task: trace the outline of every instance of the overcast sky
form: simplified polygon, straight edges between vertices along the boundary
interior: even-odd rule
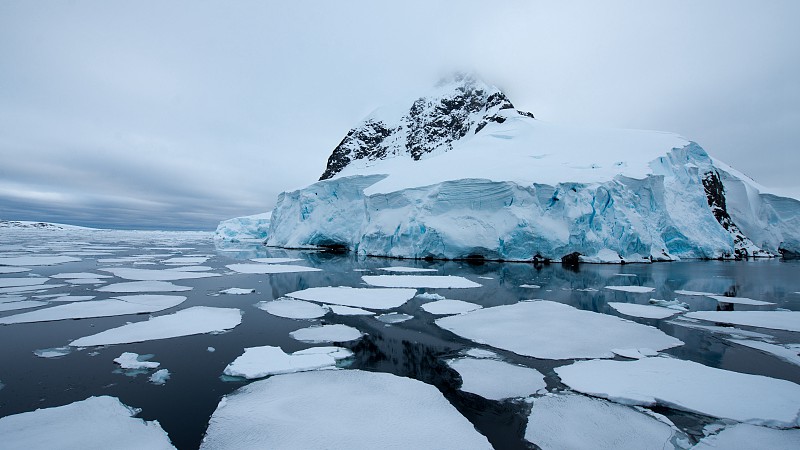
[[[505,91],[514,104],[548,122],[674,131],[701,144],[708,152],[776,191],[800,197],[800,1],[541,2],[431,1],[366,2],[166,1],[41,1],[7,0],[0,2],[0,219],[37,220],[116,228],[213,229],[219,220],[271,210],[279,193],[316,182],[331,151],[351,128],[377,106],[426,91],[440,76],[454,70],[473,70]]]

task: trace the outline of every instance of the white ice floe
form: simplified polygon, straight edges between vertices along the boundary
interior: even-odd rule
[[[18,310],[38,307],[47,305],[47,302],[32,300],[24,300],[22,301],[4,302],[0,303],[0,312]]]
[[[394,313],[383,314],[376,316],[376,319],[384,323],[391,324],[401,323],[409,320],[413,319],[414,316],[406,314],[392,312]]]
[[[121,355],[113,360],[116,363],[123,369],[148,369],[160,367],[160,362],[150,361],[146,361],[153,355],[144,355],[140,356],[139,354],[130,352],[123,352]]]
[[[27,299],[27,297],[26,296],[18,295],[0,295],[0,303],[14,302]],[[34,298],[46,298],[43,296],[34,296]]]
[[[667,335],[656,328],[640,324],[613,316],[580,310],[561,303],[539,300],[486,308],[459,315],[437,319],[435,323],[439,326],[469,340],[527,356],[544,359],[601,358],[614,358],[613,348],[648,348],[659,350],[682,345],[682,341]]]
[[[224,397],[211,417],[208,429],[201,445],[201,449],[271,448],[286,450],[320,448],[376,449],[381,448],[414,449],[430,448],[443,449],[491,449],[490,443],[434,387],[419,381],[390,374],[350,370],[316,371],[277,376],[251,383]]]
[[[68,279],[64,281],[72,285],[92,285],[105,284],[105,280],[98,279],[82,278],[76,279]]]
[[[328,310],[314,303],[293,299],[280,299],[271,301],[263,301],[256,304],[256,307],[275,316],[293,319],[313,319],[321,317],[327,314]]]
[[[43,292],[47,290],[67,286],[63,284],[40,284],[42,285],[21,286],[4,288],[0,288],[0,294],[16,294],[36,292]]]
[[[225,266],[236,272],[247,274],[270,274],[287,273],[302,272],[321,271],[321,269],[310,267],[285,264],[254,264],[241,263],[237,264],[232,264]]]
[[[429,300],[444,300],[447,299],[443,296],[439,294],[433,293],[426,293],[428,292],[416,295],[417,299],[418,298]]]
[[[128,324],[72,341],[69,345],[75,347],[95,346],[139,342],[206,333],[222,332],[238,326],[241,322],[241,310],[234,308],[221,308],[197,306],[166,315],[153,317],[146,321]]]
[[[165,269],[161,270],[155,269],[123,268],[105,268],[100,270],[109,272],[120,278],[129,280],[142,281],[169,281],[213,277],[220,276],[219,274],[203,272],[199,272],[189,271],[183,272]]]
[[[706,331],[738,337],[745,337],[763,339],[770,339],[774,337],[763,333],[754,332],[733,327],[727,327],[707,325],[702,325],[694,322],[694,318],[690,321],[682,317],[668,322],[670,324],[688,328]]]
[[[687,317],[720,323],[748,326],[781,330],[800,332],[800,311],[701,311],[686,314]]]
[[[90,398],[63,406],[41,409],[0,418],[0,432],[3,447],[18,449],[134,449],[174,449],[166,433],[156,420],[149,422],[134,417],[140,410],[127,406],[114,397],[103,396]]]
[[[675,294],[687,296],[712,296],[719,295],[714,293],[696,291],[682,290],[677,290],[676,289]]]
[[[648,293],[652,292],[656,289],[652,287],[636,286],[605,286],[605,289],[607,289],[625,292],[634,293]]]
[[[187,256],[183,257],[175,257],[162,261],[162,263],[167,264],[186,265],[190,265],[194,264],[197,265],[205,263],[210,258],[205,256]]]
[[[41,285],[50,280],[46,277],[25,277],[23,278],[0,278],[0,288],[30,286]]]
[[[164,281],[135,281],[133,282],[127,282],[110,284],[97,289],[95,290],[103,292],[122,293],[147,292],[181,292],[191,290],[191,287],[178,285]]]
[[[774,356],[789,363],[800,366],[800,354],[798,351],[797,344],[787,346],[757,341],[737,339],[728,339],[730,342],[756,349]]]
[[[326,354],[331,356],[338,361],[344,359],[349,358],[353,356],[353,352],[350,350],[342,347],[332,346],[318,346],[316,347],[312,347],[294,352],[293,351],[292,355],[301,355],[322,354]]]
[[[164,270],[170,271],[185,272],[203,272],[212,271],[214,267],[206,266],[176,266],[174,267],[170,267]]]
[[[355,328],[340,324],[329,325],[315,326],[299,329],[290,333],[291,337],[301,342],[312,343],[346,342],[359,339],[364,334]]]
[[[485,358],[494,359],[500,357],[495,353],[484,349],[472,348],[465,352],[465,356],[466,355],[473,358],[478,358],[480,359]]]
[[[238,357],[223,370],[225,375],[254,379],[274,375],[322,369],[335,367],[336,359],[328,353],[288,354],[284,353],[280,347],[268,346],[245,348],[243,354]]]
[[[481,285],[462,277],[449,275],[445,276],[419,275],[376,275],[374,276],[362,276],[362,278],[367,284],[375,286],[391,288],[472,288],[481,287]]]
[[[655,350],[643,348],[639,349],[629,348],[617,348],[610,350],[614,353],[625,358],[634,359],[640,359],[652,356],[656,356],[658,354]]]
[[[22,267],[18,267],[0,266],[0,274],[4,274],[17,273],[26,272],[31,270],[30,268]]]
[[[654,449],[673,449],[676,447],[670,443],[676,433],[671,426],[633,408],[612,403],[607,401],[574,394],[547,395],[534,400],[525,433],[525,439],[537,445],[544,450],[629,450]]]
[[[789,428],[800,425],[800,385],[784,380],[729,371],[710,367],[694,362],[662,357],[656,357],[630,361],[605,361],[601,360],[583,361],[554,369],[563,382],[576,391],[626,404],[647,406],[660,405],[686,411],[760,425]]]
[[[0,257],[0,266],[45,266],[61,264],[71,262],[77,262],[82,260],[79,258],[64,256],[17,256],[13,257]]]
[[[584,292],[598,292],[598,289],[590,288],[579,288],[575,290],[577,291]]]
[[[663,319],[669,317],[678,313],[678,310],[657,306],[615,302],[608,302],[608,305],[617,311],[625,315],[642,318],[655,319]]]
[[[377,270],[400,273],[405,273],[426,272],[436,272],[437,269],[424,268],[420,268],[400,266],[393,267],[388,267],[378,268]]]
[[[752,299],[743,297],[733,297],[713,295],[709,295],[707,296],[715,300],[720,303],[725,303],[738,304],[758,306],[775,305],[775,303],[757,300]]]
[[[686,303],[676,300],[670,300],[652,299],[652,297],[649,301],[650,304],[656,306],[672,309],[679,311],[688,311],[690,306]]]
[[[235,288],[235,287],[219,291],[220,294],[238,295],[242,295],[254,293],[256,289],[239,288]]]
[[[759,449],[780,450],[797,450],[800,446],[800,429],[780,430],[746,424],[738,424],[725,428],[717,434],[704,437],[691,450],[746,450]]]
[[[328,303],[354,307],[383,310],[397,308],[416,295],[416,289],[387,289],[355,288],[343,286],[337,287],[316,287],[290,293],[285,295],[295,298],[323,303]]]
[[[68,354],[72,351],[72,348],[67,346],[68,347],[61,347],[42,349],[34,350],[34,354],[38,357],[45,358],[56,358],[64,356]]]
[[[534,289],[538,289],[542,287],[540,285],[530,284],[523,284],[518,287],[525,288]]]
[[[164,385],[171,376],[170,372],[166,369],[160,369],[155,372],[149,377],[149,381],[153,384],[158,385]]]
[[[370,311],[360,308],[338,305],[332,305],[324,304],[323,307],[327,308],[333,313],[337,315],[353,316],[354,315],[373,315],[375,312]]]
[[[96,279],[109,278],[112,276],[106,275],[98,274],[87,272],[75,272],[71,273],[61,273],[53,275],[50,275],[50,278],[61,279]]]
[[[157,295],[132,295],[130,296],[121,296],[110,299],[84,302],[78,302],[63,304],[33,311],[0,318],[0,324],[7,324],[24,323],[100,317],[106,317],[133,314],[150,313],[164,310],[178,305],[185,301],[187,297],[181,296]]]
[[[96,298],[96,296],[73,296],[69,294],[57,294],[57,296],[51,297],[46,300],[51,303],[62,302],[72,302],[87,301]]]
[[[437,315],[442,315],[459,314],[479,309],[483,306],[476,304],[459,300],[452,300],[446,299],[444,300],[439,300],[421,305],[422,309],[429,313]]]
[[[263,258],[253,258],[249,260],[258,263],[273,264],[280,264],[292,262],[304,261],[300,258],[273,257],[265,257]]]
[[[543,375],[535,369],[519,366],[492,359],[459,358],[447,361],[448,366],[460,374],[462,381],[460,390],[478,395],[489,400],[501,400],[528,396],[544,390],[546,386]]]

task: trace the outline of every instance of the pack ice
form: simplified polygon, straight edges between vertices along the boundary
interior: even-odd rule
[[[320,181],[302,189],[281,193],[271,214],[266,243],[271,246],[297,248],[320,246],[346,248],[358,254],[416,258],[455,258],[529,260],[537,257],[556,260],[570,255],[584,261],[616,263],[689,258],[730,258],[800,254],[800,201],[775,195],[724,162],[712,158],[701,146],[675,134],[647,131],[579,128],[540,122],[529,113],[516,110],[504,93],[473,76],[460,74],[441,82],[427,94],[390,107],[377,109],[349,132],[331,154]],[[253,236],[245,217],[220,223],[228,239]]]

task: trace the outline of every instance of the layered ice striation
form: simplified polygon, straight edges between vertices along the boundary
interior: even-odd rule
[[[537,257],[556,260],[569,255],[584,261],[616,263],[689,258],[733,258],[800,254],[800,200],[773,195],[741,173],[708,155],[701,146],[674,134],[650,131],[583,129],[544,123],[516,109],[503,93],[473,77],[460,75],[437,86],[435,90],[400,107],[379,109],[350,131],[330,157],[321,181],[299,190],[281,193],[272,214],[266,243],[271,246],[299,248],[321,246],[349,249],[360,254],[415,258],[529,260]]]

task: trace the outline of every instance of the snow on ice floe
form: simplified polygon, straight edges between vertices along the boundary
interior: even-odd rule
[[[670,324],[693,329],[707,331],[714,333],[722,334],[731,336],[755,338],[760,339],[772,339],[773,336],[762,333],[739,329],[734,327],[727,327],[708,325],[703,325],[696,323],[694,323],[695,319],[686,319],[682,317],[666,322]]]
[[[350,350],[342,347],[334,346],[318,346],[300,350],[292,353],[292,355],[326,354],[331,356],[338,361],[344,359],[352,357],[354,353]]]
[[[270,274],[287,273],[302,272],[321,271],[321,269],[310,267],[285,264],[255,264],[239,263],[225,266],[236,272],[247,274]]]
[[[682,290],[677,290],[676,289],[675,294],[687,296],[712,296],[719,295],[714,293],[696,291]]]
[[[648,293],[652,292],[656,289],[652,287],[636,286],[605,286],[605,289],[627,292],[632,293]]]
[[[96,296],[73,296],[69,294],[57,294],[54,296],[48,296],[47,301],[51,303],[66,302],[70,302],[87,301],[96,298]]]
[[[338,305],[332,305],[324,304],[323,307],[329,309],[333,313],[337,315],[349,316],[362,315],[373,315],[375,312],[370,311],[360,308]]]
[[[447,361],[448,366],[460,374],[462,381],[460,390],[478,395],[489,400],[503,400],[511,398],[525,397],[543,391],[546,387],[543,375],[535,369],[519,366],[492,359],[459,358]]]
[[[219,291],[220,294],[237,295],[244,295],[248,294],[255,293],[255,289],[241,288],[237,288],[233,287],[235,288],[230,288]]]
[[[362,278],[367,284],[380,287],[393,288],[470,288],[481,287],[481,285],[462,277],[449,275],[445,276],[415,275],[376,275],[374,276],[362,276]]]
[[[45,283],[50,280],[45,277],[27,277],[23,278],[0,278],[0,288],[14,287],[37,286]]]
[[[171,314],[150,318],[149,320],[125,325],[72,341],[69,345],[75,347],[95,346],[139,342],[200,334],[226,331],[236,327],[241,323],[241,310],[234,308],[221,308],[197,306]]]
[[[270,448],[283,449],[336,448],[382,448],[491,449],[489,442],[432,386],[413,379],[388,374],[355,370],[337,370],[333,371],[315,371],[276,376],[251,383],[224,397],[211,417],[208,429],[200,449]]]
[[[50,275],[50,278],[59,279],[93,279],[112,278],[108,275],[99,274],[88,272],[74,272],[72,273],[61,273],[53,275]]]
[[[290,293],[285,295],[298,299],[361,308],[384,310],[399,307],[416,295],[416,289],[389,289],[355,288],[344,286],[337,287],[316,287]]]
[[[335,367],[336,359],[330,354],[325,352],[300,354],[286,354],[280,347],[268,346],[245,348],[243,354],[238,357],[224,369],[224,375],[254,379],[274,375],[322,369]]]
[[[126,282],[110,284],[97,289],[95,290],[102,292],[123,293],[146,292],[181,292],[191,290],[192,287],[177,285],[170,282],[162,281],[136,281],[132,282]]]
[[[213,267],[207,266],[201,266],[179,266],[171,267],[164,269],[168,271],[187,272],[205,272],[214,270]]]
[[[59,347],[43,349],[34,350],[33,352],[37,357],[46,358],[56,358],[64,356],[68,354],[72,351],[72,348],[67,346],[68,347]]]
[[[76,279],[68,279],[64,281],[72,285],[94,285],[105,284],[105,280],[98,279],[82,278]]]
[[[439,294],[433,293],[426,293],[428,292],[416,295],[417,299],[418,298],[429,300],[444,300],[447,299],[443,296]]]
[[[786,428],[800,426],[800,385],[784,380],[729,371],[710,367],[694,362],[662,357],[655,357],[629,361],[605,361],[601,360],[581,361],[554,369],[562,382],[577,391],[594,396],[606,398],[622,404],[650,406],[657,404],[695,413],[759,425]]]
[[[157,295],[133,295],[129,296],[120,296],[111,299],[83,302],[68,303],[28,312],[0,318],[0,324],[7,324],[24,323],[100,317],[106,317],[133,314],[150,313],[164,310],[178,305],[185,301],[187,297],[181,296]]]
[[[424,268],[420,268],[400,266],[395,266],[393,267],[386,267],[376,269],[389,272],[404,273],[427,272],[436,272],[437,269]]]
[[[615,302],[608,302],[608,305],[617,311],[625,315],[642,318],[653,319],[663,319],[669,317],[678,313],[678,310],[657,306]]]
[[[774,344],[758,341],[738,339],[728,339],[730,342],[749,347],[769,354],[789,363],[800,366],[800,344],[792,344],[786,345]]]
[[[459,314],[476,310],[482,308],[482,306],[477,304],[459,300],[453,300],[446,299],[435,301],[421,305],[422,309],[431,314],[442,315]]]
[[[146,360],[153,356],[151,355],[140,355],[136,353],[128,352],[123,352],[121,355],[113,360],[116,363],[123,369],[148,369],[160,367],[160,363]]]
[[[376,319],[384,323],[388,324],[392,324],[401,323],[413,319],[414,316],[406,314],[400,313],[396,313],[392,312],[394,313],[383,314],[376,316]]]
[[[40,285],[20,286],[4,288],[0,288],[0,294],[17,294],[37,292],[43,292],[47,290],[67,286],[63,284],[38,284]]]
[[[79,258],[64,256],[16,256],[12,257],[0,257],[0,266],[45,266],[61,264],[71,262],[77,262],[82,260]]]
[[[18,267],[0,266],[0,274],[6,274],[17,273],[26,272],[31,270],[30,268],[22,267]]]
[[[153,384],[158,385],[164,385],[168,381],[172,374],[166,369],[160,369],[155,372],[149,377],[149,381]]]
[[[769,448],[769,450],[795,450],[800,448],[800,429],[781,430],[746,424],[736,424],[725,428],[717,434],[704,437],[691,450],[747,450],[763,448]]]
[[[800,332],[800,311],[699,311],[699,312],[686,313],[686,317],[714,322],[781,330]]]
[[[683,342],[662,332],[656,328],[640,324],[614,316],[581,310],[556,302],[540,300],[486,308],[454,316],[436,319],[437,325],[462,337],[479,343],[514,352],[521,355],[544,359],[614,358],[613,348],[646,348],[661,350],[681,345]]]
[[[274,264],[280,264],[292,262],[304,261],[300,258],[296,258],[274,257],[265,257],[263,258],[252,258],[249,260],[257,263]]]
[[[363,334],[357,329],[349,326],[338,324],[330,325],[314,326],[297,330],[290,333],[291,337],[301,342],[312,343],[345,342],[360,339]]]
[[[675,438],[675,431],[670,425],[633,408],[594,398],[573,394],[546,395],[534,400],[525,432],[525,439],[537,445],[544,450],[629,450],[677,448],[669,442]]]
[[[100,270],[109,272],[120,278],[129,280],[142,281],[169,281],[213,277],[221,275],[213,273],[191,271],[183,272],[165,269],[164,270],[131,268],[104,268]]]
[[[162,261],[162,263],[170,265],[197,265],[205,263],[211,257],[203,256],[185,256],[183,257],[175,257]]]
[[[14,302],[27,299],[27,297],[26,296],[18,295],[0,295],[0,303]],[[35,298],[43,298],[40,296],[35,296]]]
[[[256,307],[275,316],[293,319],[313,319],[321,317],[327,314],[328,310],[314,303],[293,299],[280,299],[271,301],[263,301],[256,304]]]
[[[757,300],[752,299],[743,297],[733,297],[713,295],[709,295],[707,296],[715,300],[720,303],[727,303],[749,305],[758,306],[775,305],[775,303]]]
[[[166,433],[156,421],[148,422],[133,416],[139,413],[138,409],[127,406],[114,397],[102,396],[90,398],[63,406],[41,409],[0,418],[0,432],[4,447],[22,449],[44,449],[49,448],[72,449],[127,449],[136,450],[144,448],[151,449],[174,449]]]
[[[0,303],[0,312],[12,311],[17,310],[33,308],[47,305],[49,303],[35,300],[21,300],[23,301],[4,302]]]

